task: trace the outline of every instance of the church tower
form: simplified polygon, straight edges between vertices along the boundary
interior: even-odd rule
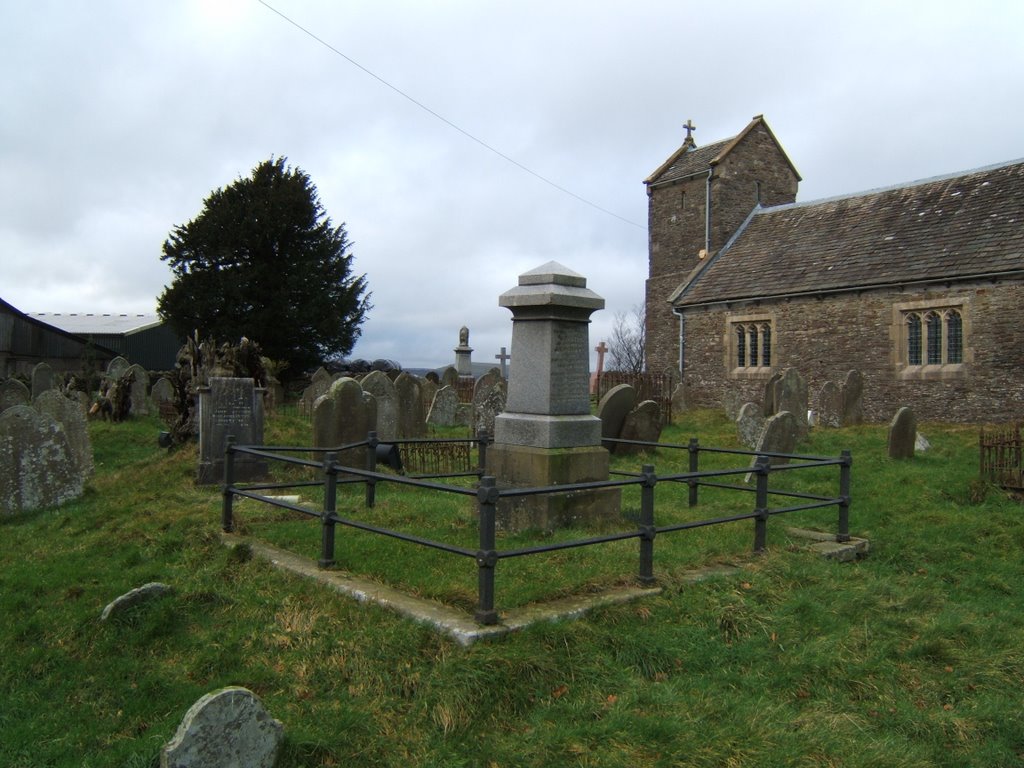
[[[689,120],[684,126],[686,137],[681,147],[644,181],[648,193],[649,271],[646,287],[646,363],[648,371],[659,373],[679,369],[679,327],[668,302],[670,296],[691,272],[725,245],[756,206],[771,206],[795,202],[800,176],[762,116],[758,115],[735,137],[699,147],[691,134],[697,129]]]

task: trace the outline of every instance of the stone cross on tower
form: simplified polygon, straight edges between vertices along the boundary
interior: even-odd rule
[[[695,142],[692,136],[692,132],[696,130],[696,128],[692,123],[692,119],[688,119],[686,123],[683,126],[687,133],[686,137],[684,141],[684,145],[695,146]]]

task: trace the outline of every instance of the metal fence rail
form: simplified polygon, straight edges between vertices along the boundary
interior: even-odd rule
[[[766,549],[768,519],[782,514],[833,507],[838,511],[836,541],[848,541],[852,456],[845,450],[838,458],[745,451],[704,447],[695,438],[686,445],[647,444],[650,448],[685,450],[689,453],[689,471],[658,476],[653,465],[645,464],[640,472],[615,472],[619,479],[533,488],[498,488],[496,478],[485,474],[488,437],[484,432],[474,439],[445,441],[477,446],[477,487],[467,488],[426,479],[379,472],[378,459],[392,463],[400,445],[381,443],[372,431],[366,441],[330,449],[299,447],[237,446],[230,438],[226,449],[221,528],[230,533],[234,528],[233,501],[236,496],[258,500],[321,520],[321,549],[318,565],[324,569],[335,565],[335,528],[342,525],[475,560],[478,574],[478,596],[475,620],[485,625],[499,622],[495,602],[495,569],[500,560],[632,539],[638,539],[638,581],[646,586],[654,583],[654,543],[658,535],[748,520],[754,521],[754,552]],[[604,488],[624,488],[638,485],[640,492],[640,512],[636,527],[614,533],[534,546],[500,550],[496,546],[496,510],[502,499],[545,494],[561,494]],[[472,549],[374,525],[337,514],[337,490],[340,483],[365,483],[365,506],[374,507],[377,483],[392,483],[432,492],[476,497],[478,507],[479,546]],[[752,511],[682,523],[656,525],[655,496],[657,487],[666,483],[688,485],[688,507],[697,506],[700,486],[755,494]],[[235,485],[233,471],[235,454],[247,454],[321,471],[323,480]],[[832,466],[838,468],[838,492],[832,496],[770,488],[770,475]],[[263,491],[314,486],[325,489],[322,509],[314,509],[266,495]],[[700,453],[714,453],[756,458],[750,467],[700,471]],[[338,463],[339,452],[360,448],[365,449],[365,468]],[[750,475],[755,481],[753,486],[719,482],[735,475]],[[284,455],[296,451],[323,453],[321,462]],[[802,503],[769,507],[769,497],[797,500]],[[797,463],[772,464],[773,459]],[[466,472],[444,477],[465,477]]]
[[[1018,423],[1011,426],[992,431],[981,430],[979,438],[980,470],[982,479],[1010,490],[1024,490],[1024,446],[1021,439],[1021,425]]]

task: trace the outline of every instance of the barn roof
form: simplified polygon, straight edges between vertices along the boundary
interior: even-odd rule
[[[29,316],[73,334],[99,334],[128,335],[161,325],[163,321],[156,313],[33,313]]]
[[[669,300],[678,307],[760,298],[773,298],[929,282],[952,282],[1024,272],[1024,159],[967,172],[859,194],[754,210],[732,239],[675,291]]]

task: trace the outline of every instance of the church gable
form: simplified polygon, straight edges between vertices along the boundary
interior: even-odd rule
[[[679,288],[671,298],[677,307],[746,299],[818,294],[901,285],[970,280],[1024,269],[1024,163],[1018,162],[946,178],[841,198],[758,210],[727,246],[701,272]]]

